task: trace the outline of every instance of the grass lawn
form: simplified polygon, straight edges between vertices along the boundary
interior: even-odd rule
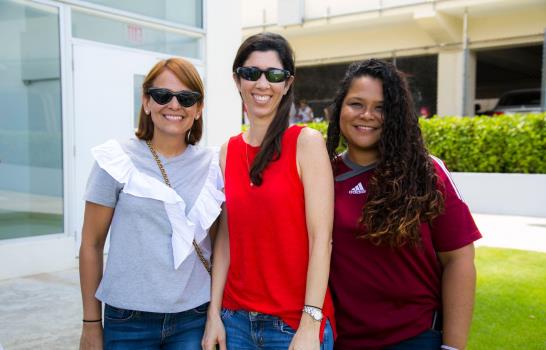
[[[476,300],[472,327],[468,346],[468,350],[508,350],[513,349],[524,350],[546,350],[546,253],[531,252],[518,250],[478,247],[476,251],[477,285]]]

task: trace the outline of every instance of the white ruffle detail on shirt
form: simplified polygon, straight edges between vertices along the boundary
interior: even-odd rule
[[[124,184],[122,191],[133,196],[153,199],[163,201],[172,229],[172,241],[174,266],[176,270],[190,254],[193,249],[193,238],[198,243],[205,239],[209,228],[221,212],[221,205],[225,200],[223,190],[223,180],[220,169],[218,152],[214,152],[208,171],[207,178],[190,211],[186,217],[185,213],[186,205],[183,199],[171,188],[159,180],[140,172],[116,140],[110,140],[92,149],[92,153],[99,166],[117,181]]]

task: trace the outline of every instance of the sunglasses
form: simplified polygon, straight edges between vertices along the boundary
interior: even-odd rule
[[[167,104],[172,100],[173,96],[176,96],[178,103],[182,106],[187,108],[192,106],[201,99],[201,95],[199,92],[189,91],[182,91],[174,92],[168,89],[162,88],[152,88],[147,89],[147,92],[152,98],[155,102],[161,105]]]
[[[236,74],[240,77],[246,80],[253,81],[257,81],[264,73],[267,80],[272,83],[277,83],[282,82],[288,79],[291,75],[289,71],[284,69],[274,68],[269,68],[266,70],[262,70],[256,67],[238,67],[236,70]]]

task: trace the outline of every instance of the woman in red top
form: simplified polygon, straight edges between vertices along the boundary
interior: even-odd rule
[[[465,349],[470,324],[475,293],[474,241],[481,237],[468,210],[441,161],[429,155],[424,145],[417,118],[406,81],[392,64],[372,59],[350,65],[340,86],[328,132],[328,150],[334,165],[335,181],[335,201],[332,260],[330,284],[335,302],[338,333],[335,349],[352,350],[372,349],[409,350]],[[347,152],[341,155],[336,154],[341,135],[347,141]]]
[[[203,344],[203,349],[213,349],[217,343],[224,349],[257,349],[333,349],[333,306],[327,287],[331,249],[331,232],[333,216],[333,187],[332,172],[324,142],[319,132],[299,126],[288,127],[290,107],[293,101],[292,87],[295,71],[293,53],[288,43],[282,36],[271,33],[262,33],[250,37],[240,46],[233,64],[233,77],[247,111],[250,126],[246,132],[232,138],[221,149],[221,165],[225,179],[226,209],[222,215],[218,235],[215,242],[211,301]]]

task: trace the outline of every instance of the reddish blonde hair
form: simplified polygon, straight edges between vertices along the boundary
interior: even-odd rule
[[[200,93],[202,97],[197,103],[202,107],[204,95],[204,85],[196,69],[193,64],[186,60],[181,58],[171,58],[159,61],[150,71],[145,78],[142,87],[143,95],[148,95],[147,90],[152,87],[155,79],[166,70],[170,71],[185,85],[191,90]],[[141,107],[139,117],[139,122],[137,130],[135,133],[136,137],[143,140],[152,140],[154,129],[154,125],[151,118],[145,113],[143,105]],[[203,122],[201,117],[194,121],[189,133],[189,137],[186,136],[186,143],[194,145],[201,139],[203,131]]]

